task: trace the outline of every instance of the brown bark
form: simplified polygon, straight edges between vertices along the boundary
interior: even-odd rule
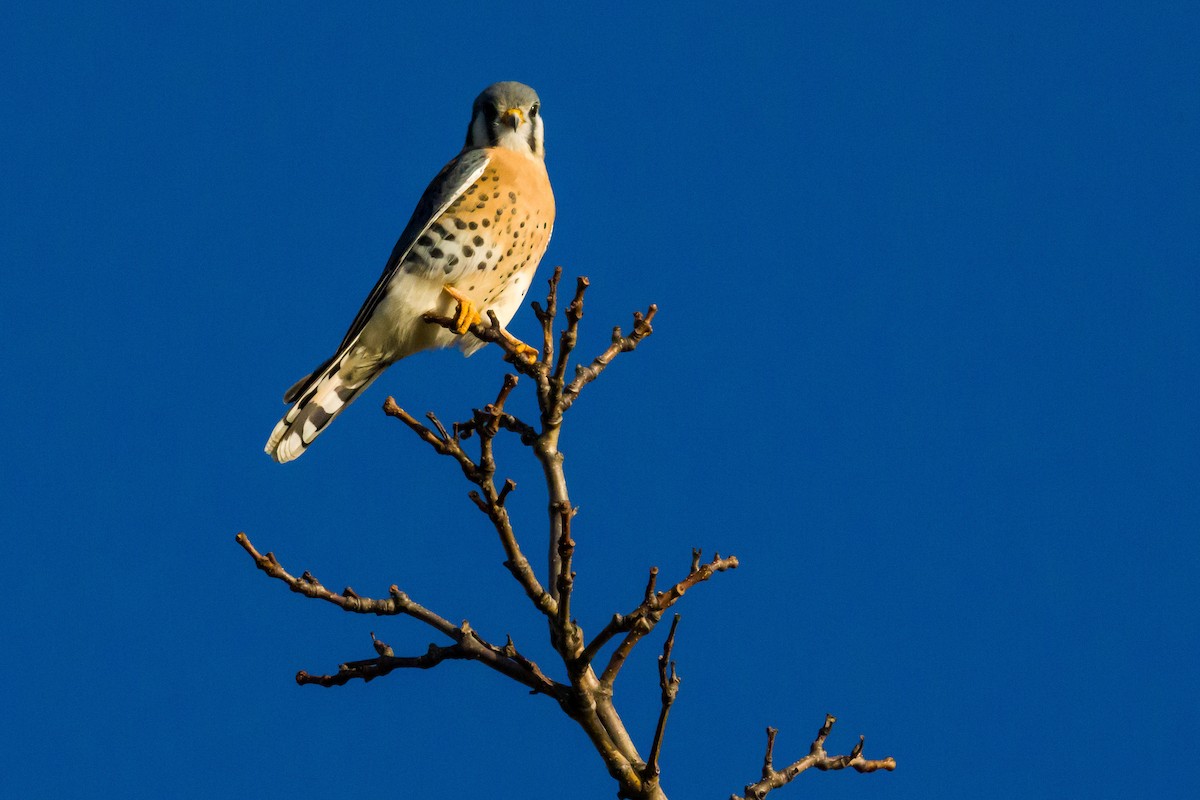
[[[518,374],[534,382],[540,414],[538,427],[528,424],[505,410],[506,401],[518,384],[518,375],[507,375],[495,401],[473,412],[472,419],[447,427],[431,412],[426,426],[388,397],[383,408],[441,455],[454,460],[473,487],[468,496],[492,524],[506,555],[505,566],[546,622],[551,643],[562,664],[563,679],[555,680],[519,651],[510,638],[502,646],[491,643],[465,621],[457,625],[412,600],[394,584],[384,599],[362,597],[348,587],[339,594],[328,589],[307,571],[296,577],[286,571],[272,553],[260,554],[243,532],[236,539],[264,573],[285,583],[292,591],[337,605],[348,612],[383,616],[406,615],[426,624],[450,641],[445,644],[431,644],[425,653],[401,657],[371,633],[376,658],[341,663],[334,674],[297,673],[297,683],[336,686],[355,680],[369,681],[400,669],[429,669],[447,660],[473,660],[507,676],[535,693],[552,697],[586,734],[618,785],[618,797],[630,800],[664,800],[660,759],[669,711],[681,687],[672,653],[680,615],[675,614],[659,660],[661,706],[647,759],[642,759],[614,704],[614,683],[632,649],[656,627],[662,616],[694,586],[738,565],[737,557],[715,555],[706,563],[694,548],[688,575],[663,591],[657,591],[658,568],[651,568],[643,600],[630,612],[616,615],[589,641],[570,612],[574,587],[572,521],[578,512],[570,500],[559,442],[565,415],[589,383],[597,379],[619,355],[633,351],[652,331],[656,305],[636,314],[629,335],[615,327],[609,347],[589,362],[576,366],[572,379],[566,379],[583,312],[588,280],[580,277],[565,313],[566,325],[555,342],[554,326],[561,269],[554,270],[545,306],[532,304],[542,327],[542,348],[535,358],[502,329],[494,315],[469,329],[479,339],[497,345]],[[547,490],[548,568],[544,585],[522,550],[504,503],[517,484],[506,478],[499,487],[493,441],[503,431],[516,435],[541,464]],[[812,766],[825,770],[851,767],[861,772],[895,768],[893,760],[867,761],[861,757],[861,742],[849,756],[829,757],[822,747],[835,718],[828,717],[808,755],[779,772],[771,768],[775,729],[768,729],[768,744],[761,781],[747,786],[742,798],[761,798]],[[618,640],[598,676],[593,665],[613,639]],[[454,319],[429,315],[426,322],[453,329]],[[475,436],[479,455],[469,455],[462,445]]]

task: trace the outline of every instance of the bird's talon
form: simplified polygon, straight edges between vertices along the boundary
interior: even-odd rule
[[[540,353],[537,349],[521,341],[504,330],[503,336],[513,349],[515,356],[525,360],[534,361],[539,357]]]
[[[279,463],[297,459],[328,424],[397,356],[449,343],[444,335],[417,323],[440,322],[461,337],[478,324],[481,337],[464,337],[459,343],[466,355],[499,338],[507,359],[525,367],[537,363],[538,351],[507,334],[502,327],[512,319],[517,306],[500,300],[504,293],[527,287],[549,241],[555,215],[553,195],[545,170],[539,97],[528,85],[504,81],[488,87],[474,101],[470,131],[462,151],[430,184],[382,277],[334,355],[284,394],[291,408],[274,428],[264,449]],[[444,291],[458,303],[451,318],[445,319],[450,305],[430,290],[437,280],[442,280]],[[458,277],[477,299],[473,300],[445,282],[454,279],[454,266],[460,263]],[[381,302],[384,298],[411,298],[414,290],[421,299],[418,303]],[[500,259],[506,257],[521,267],[499,272]],[[481,305],[484,298],[500,306],[499,312]]]
[[[454,326],[457,334],[462,335],[466,333],[472,324],[481,324],[483,320],[474,303],[464,295],[449,285],[444,285],[443,290],[458,302],[454,315]]]

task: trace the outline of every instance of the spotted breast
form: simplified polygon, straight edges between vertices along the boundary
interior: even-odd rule
[[[510,320],[528,291],[534,273],[548,245],[555,217],[554,199],[544,162],[505,148],[486,148],[488,160],[481,174],[417,240],[403,266],[404,272],[425,274],[437,271],[431,267],[440,264],[446,282],[467,296],[482,309],[493,311],[502,322]],[[475,336],[462,336],[461,348],[469,354],[483,345]]]
[[[463,150],[439,172],[424,192],[385,265],[384,271],[358,312],[334,354],[285,392],[284,401],[293,404],[271,433],[265,449],[279,463],[297,459],[322,431],[391,364],[421,351],[458,345],[468,355],[484,345],[468,329],[491,313],[505,327],[519,308],[550,239],[556,209],[545,165],[544,128],[540,99],[529,86],[508,80],[490,85],[476,98]],[[453,330],[424,322],[426,313],[455,316]],[[504,337],[527,352],[533,349],[505,332]]]

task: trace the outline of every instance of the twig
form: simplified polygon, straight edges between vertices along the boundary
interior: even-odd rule
[[[481,440],[481,455],[479,464],[472,460],[462,449],[457,438],[453,436],[440,437],[398,406],[393,397],[388,397],[383,406],[385,413],[402,421],[440,454],[450,456],[458,462],[466,478],[479,487],[479,491],[468,493],[471,499],[482,512],[488,516],[499,537],[506,556],[504,565],[516,579],[535,606],[545,615],[552,616],[557,613],[557,602],[541,585],[517,541],[509,516],[492,479],[495,469],[491,453],[491,427],[480,430],[481,418],[475,418],[472,423]],[[507,397],[507,392],[502,388],[498,403]],[[515,381],[515,376],[506,376],[506,388],[510,378]]]
[[[519,380],[516,375],[506,374],[504,378],[502,386],[498,394],[496,401],[492,404],[494,408],[493,414],[497,414],[502,411],[509,396],[517,385]]]
[[[657,587],[658,569],[651,568],[641,603],[629,614],[615,614],[589,643],[570,613],[576,574],[571,568],[576,545],[571,523],[577,511],[570,501],[559,443],[564,416],[587,384],[595,380],[619,354],[633,351],[652,332],[657,306],[636,314],[628,336],[615,327],[609,346],[589,363],[575,366],[572,380],[566,378],[578,339],[589,279],[581,277],[565,310],[566,325],[556,338],[554,332],[562,270],[558,267],[549,281],[545,306],[532,303],[541,327],[541,351],[532,357],[528,348],[505,331],[494,311],[470,326],[469,332],[482,342],[496,344],[517,374],[506,375],[494,402],[472,412],[471,419],[447,427],[431,412],[422,423],[388,398],[383,407],[441,455],[453,458],[473,487],[467,496],[492,523],[507,557],[504,564],[548,622],[552,644],[565,665],[570,684],[556,682],[516,648],[510,636],[502,647],[485,640],[464,621],[459,626],[417,604],[392,585],[387,598],[367,599],[348,587],[339,594],[328,590],[307,571],[298,578],[285,571],[272,554],[260,555],[242,533],[237,540],[261,569],[296,592],[337,605],[350,613],[413,616],[451,639],[450,645],[431,644],[422,655],[397,656],[392,647],[371,634],[375,658],[343,663],[333,675],[312,675],[302,670],[296,677],[298,683],[336,686],[355,680],[369,681],[398,669],[427,669],[449,660],[476,660],[529,688],[531,692],[550,695],[583,730],[618,783],[618,796],[627,800],[666,800],[659,783],[665,727],[681,683],[672,656],[679,616],[675,614],[658,662],[661,703],[647,761],[642,760],[613,703],[613,684],[632,650],[691,587],[739,564],[736,558],[717,555],[704,564],[699,550],[693,550],[688,576],[661,592]],[[505,504],[517,484],[508,478],[498,487],[494,441],[501,430],[516,433],[541,464],[547,487],[549,569],[544,588],[520,548]],[[868,761],[862,758],[862,740],[849,755],[829,757],[823,748],[834,718],[828,717],[808,756],[777,772],[772,763],[776,731],[769,728],[762,780],[746,787],[745,799],[761,798],[812,765],[822,770],[851,767],[861,772],[895,768],[894,760]],[[534,381],[541,424],[535,428],[504,409],[520,374]],[[600,677],[592,667],[603,648],[620,637]],[[429,313],[426,322],[454,330],[455,320]],[[479,456],[467,455],[463,442],[478,436]]]
[[[566,312],[567,326],[561,334],[557,359],[551,381],[557,393],[561,393],[570,354],[576,346],[577,341],[579,324],[583,316],[584,295],[590,284],[589,278],[580,276],[577,280],[576,293]]]
[[[540,680],[559,689],[566,689],[562,685],[557,683],[552,680],[542,672],[538,665],[521,654],[516,648],[511,637],[508,635],[506,644],[502,651],[503,655],[512,659],[526,669]],[[560,691],[560,700],[562,694]]]
[[[674,617],[661,655],[658,659],[659,679],[661,691],[661,708],[644,774],[649,778],[656,778],[660,775],[659,758],[667,717],[677,695],[680,679],[676,672],[676,664],[671,658],[675,635],[681,616],[677,613]]]
[[[657,578],[659,570],[655,565],[649,568],[649,575],[646,587],[644,593],[644,603],[648,603],[652,602],[655,596],[655,590]],[[691,572],[695,572],[697,568],[697,564],[694,558]],[[694,555],[697,551],[693,550]]]
[[[542,327],[543,337],[543,346],[540,361],[547,370],[554,357],[553,328],[554,319],[557,315],[557,287],[562,275],[562,266],[557,266],[548,282],[549,286],[545,309],[536,300],[531,302],[531,306]]]
[[[522,444],[529,446],[535,442],[538,434],[536,429],[510,413],[505,412],[496,416],[497,427],[518,435]],[[464,440],[470,438],[475,429],[474,419],[463,423],[456,423],[455,430],[458,440]]]
[[[616,356],[621,353],[633,351],[643,339],[653,333],[651,323],[658,310],[656,305],[651,304],[644,315],[640,312],[635,312],[633,329],[629,336],[623,336],[621,327],[613,328],[612,343],[604,352],[595,358],[589,366],[577,366],[575,378],[564,388],[560,405],[564,412],[572,405],[584,386],[597,378]]]
[[[401,667],[427,668],[447,658],[473,658],[525,685],[534,691],[560,697],[563,687],[547,678],[532,662],[517,654],[510,643],[504,648],[490,644],[471,629],[465,621],[457,626],[412,600],[394,584],[390,587],[388,599],[374,599],[362,597],[348,587],[340,595],[328,590],[307,571],[298,578],[287,572],[272,553],[260,554],[244,533],[239,533],[235,539],[254,560],[259,569],[288,585],[292,591],[336,605],[350,612],[381,615],[406,615],[425,623],[452,639],[467,655],[459,656],[454,648],[441,648],[431,645],[431,650],[422,656],[410,657],[396,657],[380,649],[381,644],[372,633],[373,644],[380,658],[343,665],[335,676],[311,676],[303,672],[296,677],[299,682],[325,685],[341,685],[355,678],[369,680]]]
[[[505,406],[508,397],[519,382],[517,375],[507,374],[495,401],[484,408],[482,412],[475,412],[471,420],[453,425],[454,438],[460,441],[468,438],[479,429],[479,425],[487,425],[487,434],[494,437],[501,428],[518,434],[523,444],[532,445],[537,437],[537,430],[506,411]]]
[[[468,479],[475,483],[478,474],[478,467],[462,449],[457,438],[450,436],[438,422],[439,432],[435,433],[404,410],[400,408],[393,397],[389,396],[385,400],[383,407],[384,413],[400,420],[440,454],[452,457],[457,462]]]
[[[285,583],[294,592],[334,604],[349,612],[382,616],[407,615],[428,625],[447,635],[451,635],[457,627],[447,620],[412,600],[394,585],[389,588],[389,597],[385,599],[374,599],[362,597],[348,587],[340,594],[330,591],[306,571],[298,578],[288,573],[271,552],[260,554],[243,531],[235,537],[238,544],[253,558],[257,567],[268,575]]]
[[[487,320],[473,323],[468,328],[469,332],[477,338],[487,343],[495,344],[504,351],[504,360],[512,364],[517,371],[536,379],[542,365],[539,359],[531,358],[519,345],[518,341],[509,334],[500,323],[494,311],[488,310],[486,314]],[[457,330],[455,318],[426,312],[422,317],[425,322],[451,330]]]
[[[691,570],[688,575],[665,592],[654,592],[654,584],[657,571],[653,569],[646,591],[646,598],[635,610],[619,618],[615,617],[585,649],[583,657],[593,660],[606,642],[618,633],[625,632],[625,637],[614,651],[600,678],[602,684],[611,687],[629,654],[640,639],[652,631],[664,612],[673,605],[693,586],[708,579],[718,572],[734,569],[739,565],[736,556],[722,557],[717,553],[709,563],[699,564],[699,552],[694,550]]]
[[[878,760],[867,760],[862,757],[862,751],[865,740],[862,736],[849,755],[829,756],[824,749],[824,744],[836,719],[833,715],[827,715],[824,723],[810,748],[811,753],[777,772],[773,767],[773,751],[777,729],[767,727],[767,745],[764,757],[761,781],[746,786],[742,795],[732,795],[730,800],[762,800],[769,792],[790,782],[807,769],[813,766],[822,771],[843,769],[849,766],[862,774],[882,770],[890,771],[895,769],[896,761],[890,757]]]
[[[573,626],[570,616],[570,604],[575,575],[571,570],[571,561],[574,551],[575,543],[571,537],[571,520],[575,513],[574,509],[568,507],[559,509],[560,523],[560,532],[557,545],[561,567],[557,582],[558,594],[558,609],[557,622],[560,629],[566,636],[568,629]]]
[[[387,656],[361,661],[345,663],[339,666],[338,671],[331,675],[313,675],[304,670],[299,671],[296,676],[296,682],[300,685],[317,685],[325,687],[340,686],[357,679],[367,682],[401,668],[429,669],[448,659],[469,659],[473,658],[459,645],[440,647],[431,643],[426,653],[420,656],[405,657]]]

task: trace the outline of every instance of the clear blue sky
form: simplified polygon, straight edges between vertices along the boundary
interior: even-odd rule
[[[436,636],[409,620],[351,617],[266,580],[233,542],[240,529],[291,567],[374,596],[394,581],[423,603],[501,640],[508,631],[550,669],[542,634],[458,472],[377,410],[387,393],[411,410],[461,418],[493,396],[504,368],[493,352],[427,354],[393,368],[297,463],[279,467],[261,452],[287,387],[331,351],[374,281],[425,184],[462,143],[474,94],[494,80],[523,80],[541,92],[559,217],[546,263],[593,279],[581,351],[595,353],[635,307],[659,303],[658,333],[575,404],[563,444],[576,503],[577,614],[588,632],[636,602],[651,563],[680,578],[693,545],[737,554],[744,564],[687,596],[676,651],[683,682],[662,758],[672,798],[725,797],[758,774],[765,725],[779,726],[778,758],[802,755],[827,710],[840,716],[830,745],[845,750],[864,732],[869,756],[896,756],[894,774],[808,774],[777,797],[1195,797],[1196,773],[1179,764],[1200,725],[1196,680],[1200,365],[1200,16],[1183,4],[739,4],[722,8],[624,6],[588,13],[535,3],[338,10],[314,6],[8,3],[0,11],[0,292],[4,329],[3,582],[0,784],[19,798],[432,796],[450,780],[455,796],[523,797],[548,774],[574,773],[572,798],[612,798],[615,789],[580,732],[552,706],[476,665],[458,663],[333,690],[295,686],[292,674],[371,656],[371,629],[401,652],[421,652]],[[645,750],[656,713],[655,637],[622,674],[617,700]],[[522,483],[511,504],[530,552],[542,553],[543,500],[517,446],[504,447],[501,467]],[[524,310],[511,327],[530,337],[534,318]]]

